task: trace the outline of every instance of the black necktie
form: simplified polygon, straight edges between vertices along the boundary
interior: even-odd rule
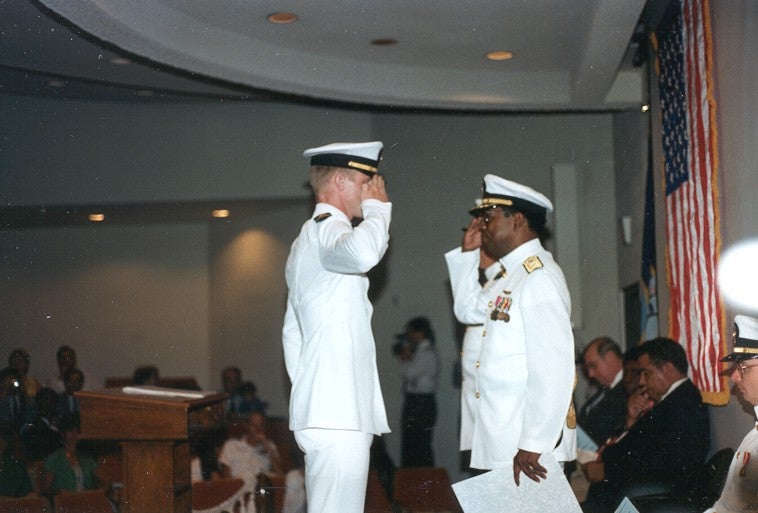
[[[583,410],[584,415],[588,414],[589,412],[601,402],[605,395],[608,388],[602,387],[593,395],[584,407]]]

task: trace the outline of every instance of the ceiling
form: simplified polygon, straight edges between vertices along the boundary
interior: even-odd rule
[[[164,101],[209,98],[261,100],[287,98],[381,107],[487,111],[528,111],[636,109],[644,100],[644,71],[631,65],[646,0],[439,0],[435,2],[407,0],[251,1],[239,0],[0,0],[0,93],[125,101]],[[297,14],[297,20],[289,24],[270,23],[266,17],[279,11]],[[513,51],[514,58],[495,62],[484,57],[490,51]]]

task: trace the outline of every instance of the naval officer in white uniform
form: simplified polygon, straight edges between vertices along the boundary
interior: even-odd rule
[[[480,353],[476,366],[475,395],[478,402],[473,423],[471,467],[481,469],[512,468],[517,484],[522,473],[537,482],[547,474],[539,460],[542,454],[552,452],[566,460],[565,444],[575,445],[574,419],[570,418],[572,392],[574,380],[574,343],[570,320],[570,298],[563,274],[550,253],[541,246],[540,237],[546,233],[546,214],[552,211],[552,204],[544,195],[526,186],[492,175],[485,175],[482,204],[471,212],[475,217],[465,232],[462,246],[447,253],[446,257],[458,320],[465,324],[484,324]],[[505,273],[485,289],[479,286],[478,279],[479,247],[500,261]]]
[[[714,505],[705,513],[744,513],[758,511],[758,421],[740,444],[733,457],[721,495]],[[753,406],[758,416],[758,368],[758,332],[758,319],[738,314],[734,319],[733,352],[722,359],[721,362],[734,362],[734,366],[729,377],[735,384],[742,398]]]
[[[478,401],[475,396],[476,392],[476,371],[481,349],[482,336],[484,328],[484,324],[474,324],[466,326],[462,343],[461,360],[462,379],[460,392],[461,396],[461,416],[459,450],[464,451],[470,451],[472,447],[473,425]],[[479,276],[479,282],[482,288],[488,288],[495,279],[499,279],[502,268],[501,264],[490,257],[480,249]],[[454,307],[459,303],[454,300]],[[479,295],[486,297],[486,293]]]
[[[317,202],[314,212],[292,245],[285,269],[288,297],[283,330],[283,344],[286,368],[292,383],[289,426],[305,456],[305,475],[308,510],[317,513],[358,513],[363,511],[368,471],[370,446],[374,435],[390,432],[376,366],[375,345],[371,327],[372,306],[367,297],[369,284],[366,273],[379,263],[388,247],[391,210],[383,179],[378,173],[382,142],[337,143],[307,150],[303,155],[310,159],[310,180]],[[353,219],[363,219],[355,228]]]

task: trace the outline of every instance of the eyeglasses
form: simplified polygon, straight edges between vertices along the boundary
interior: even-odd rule
[[[750,369],[756,367],[758,367],[758,365],[752,365],[748,366],[741,362],[736,363],[736,368],[739,372],[741,376],[745,376],[743,375]]]
[[[501,217],[506,218],[511,216],[512,214],[511,212],[497,206],[492,206],[484,211],[480,216],[485,224],[489,224],[490,220],[496,217]],[[496,211],[501,212],[501,215],[497,215],[493,216],[492,213]]]

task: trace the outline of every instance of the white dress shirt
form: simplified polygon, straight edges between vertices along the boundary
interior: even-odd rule
[[[406,361],[401,361],[401,373],[403,380],[404,392],[414,394],[435,394],[438,371],[438,358],[434,347],[431,341],[425,339],[419,343],[410,359]]]

